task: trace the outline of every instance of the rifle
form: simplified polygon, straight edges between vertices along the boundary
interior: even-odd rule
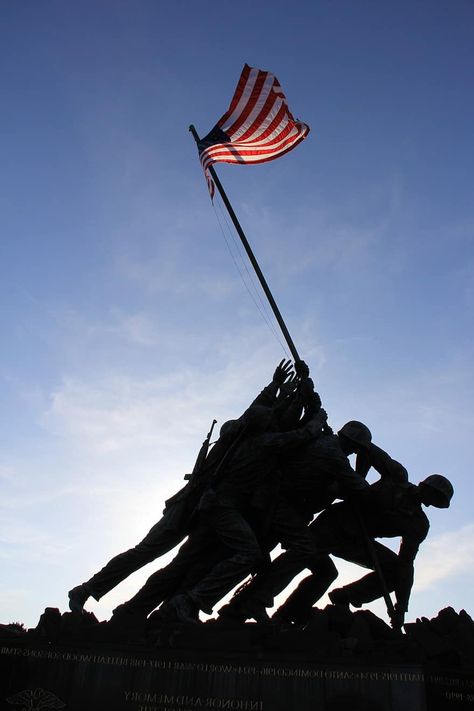
[[[355,507],[355,512],[361,529],[365,544],[369,553],[376,574],[379,580],[382,592],[382,595],[386,605],[388,616],[392,622],[395,618],[395,610],[385,578],[381,568],[374,542],[369,535],[360,511]]]
[[[210,429],[201,447],[196,459],[192,472],[185,475],[183,479],[190,481],[197,479],[202,469],[203,465],[208,453],[211,438],[214,427],[218,420],[213,419]]]

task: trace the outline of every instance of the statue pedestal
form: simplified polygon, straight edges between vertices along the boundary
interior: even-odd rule
[[[146,626],[118,629],[109,623],[98,623],[92,615],[62,614],[48,607],[36,629],[27,631],[0,625],[0,710],[19,711],[62,708],[77,711],[190,711],[206,709],[238,711],[461,711],[474,708],[474,624],[468,614],[447,608],[431,621],[424,618],[407,627],[408,635],[397,634],[369,612],[341,612],[334,608],[315,612],[314,620],[304,629],[286,629],[249,623],[230,627],[218,624],[154,626],[152,618]]]
[[[420,664],[394,664],[361,663],[349,658],[333,662],[311,659],[311,653],[283,654],[262,650],[220,650],[144,649],[114,645],[93,645],[33,644],[26,640],[2,642],[0,650],[0,709],[8,711],[30,709],[64,708],[73,711],[191,711],[198,709],[244,711],[369,711],[460,711],[474,708],[474,674],[467,671]]]

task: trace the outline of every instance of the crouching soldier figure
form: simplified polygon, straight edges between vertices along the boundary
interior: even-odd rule
[[[310,525],[318,550],[374,570],[373,551],[375,551],[382,574],[389,592],[395,591],[396,602],[391,622],[394,628],[400,629],[404,622],[414,577],[414,561],[421,543],[428,535],[429,521],[421,506],[449,507],[453,492],[452,484],[444,476],[437,474],[429,476],[417,485],[410,483],[406,469],[380,448],[371,443],[365,446],[365,452],[358,468],[363,476],[372,465],[380,475],[380,479],[369,487],[359,498],[357,505],[351,502],[343,502],[332,505]],[[377,572],[372,572],[355,582],[333,591],[328,595],[334,604],[351,604],[357,607],[383,596],[383,584]],[[300,584],[276,614],[277,618],[302,622],[310,616],[312,606],[323,593],[309,575]],[[401,537],[401,544],[398,554],[373,539]]]

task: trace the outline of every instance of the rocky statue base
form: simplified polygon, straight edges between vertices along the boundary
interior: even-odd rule
[[[73,711],[190,711],[197,709],[218,709],[232,711],[439,711],[474,709],[474,623],[469,615],[446,607],[432,621],[424,618],[406,626],[406,635],[394,633],[384,622],[368,611],[353,612],[331,605],[324,610],[315,610],[312,621],[304,628],[288,628],[249,623],[230,625],[212,621],[201,625],[163,625],[155,615],[143,626],[130,619],[124,624],[99,623],[92,614],[64,613],[47,607],[36,628],[27,631],[20,624],[0,625],[0,710],[15,711],[64,708]]]

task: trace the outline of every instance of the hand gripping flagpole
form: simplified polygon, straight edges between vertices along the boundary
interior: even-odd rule
[[[294,361],[299,361],[300,357],[273,296],[243,230],[213,166],[209,166],[209,171],[226,207],[251,263],[255,271],[271,307],[293,357]],[[194,125],[190,125],[189,130],[192,134],[198,145],[200,140]]]

